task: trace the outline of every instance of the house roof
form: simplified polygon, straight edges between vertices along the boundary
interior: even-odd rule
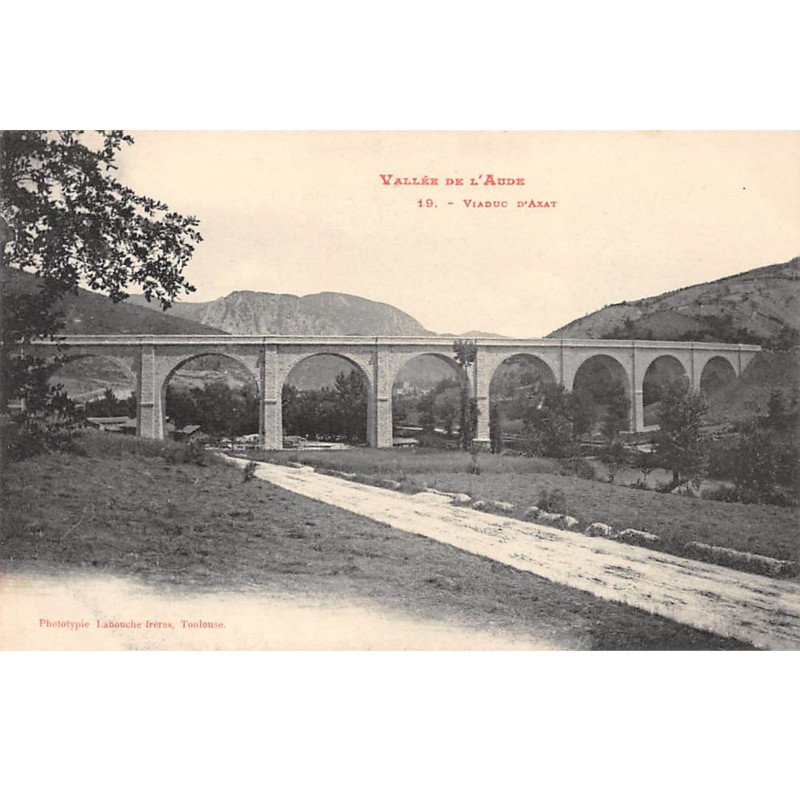
[[[180,433],[190,435],[200,430],[201,426],[199,425],[187,425],[174,431],[177,433]]]

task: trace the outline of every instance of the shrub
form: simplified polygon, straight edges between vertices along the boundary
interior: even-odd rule
[[[596,480],[597,476],[595,466],[585,458],[580,456],[574,456],[561,462],[562,467],[561,474],[566,476],[573,475],[580,478],[590,480]]]
[[[203,445],[197,441],[191,441],[187,444],[179,443],[169,443],[162,445],[164,459],[171,464],[194,464],[200,466],[207,466],[208,462],[208,454]]]
[[[543,395],[538,403],[529,407],[524,413],[522,434],[524,452],[528,455],[562,458],[569,456],[573,449],[574,437],[573,424],[569,414],[568,403],[568,395],[562,386],[548,386],[543,389]]]
[[[737,465],[738,449],[734,439],[729,438],[710,442],[709,449],[708,475],[725,480],[732,480],[736,473]]]
[[[254,479],[256,470],[256,462],[250,461],[245,467],[243,471],[243,482],[247,483]]]
[[[550,513],[563,514],[567,514],[567,504],[566,497],[563,491],[559,489],[555,489],[548,493],[547,490],[543,490],[539,498],[537,505],[540,509]]]
[[[19,415],[12,419],[4,418],[0,430],[0,457],[2,463],[15,462],[43,453],[71,449],[74,439],[81,434],[73,425],[74,421],[70,408],[72,403],[64,398],[65,409],[57,408],[51,413],[25,416]],[[48,400],[54,409],[60,398],[56,393],[51,393]]]
[[[600,455],[601,460],[608,465],[609,473],[608,481],[614,484],[619,468],[627,463],[629,456],[627,449],[621,441],[615,439],[604,448]]]
[[[747,489],[736,486],[727,486],[723,485],[704,490],[701,496],[705,499],[731,503],[736,502],[747,504],[764,504],[780,506],[792,506],[798,502],[791,495],[774,488],[768,489],[760,493],[756,493]]]
[[[710,487],[702,492],[703,499],[725,502],[741,502],[739,490],[734,486],[720,485],[715,487]]]
[[[692,390],[687,377],[683,376],[672,381],[664,388],[661,400],[660,426],[655,439],[657,456],[673,474],[672,488],[704,474],[707,466],[707,443],[702,434],[702,427],[707,407],[707,400],[701,392]]]

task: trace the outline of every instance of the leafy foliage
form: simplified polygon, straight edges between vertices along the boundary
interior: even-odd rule
[[[574,439],[574,430],[570,410],[570,395],[562,385],[545,385],[539,402],[529,407],[523,417],[523,448],[527,455],[546,456],[564,458],[572,454]]]
[[[136,397],[132,394],[126,398],[117,398],[111,389],[107,388],[104,393],[103,397],[83,403],[83,410],[80,416],[84,417],[103,417],[126,416],[133,418],[136,416]]]
[[[62,322],[53,305],[67,292],[76,292],[81,283],[110,297],[115,303],[126,298],[129,286],[137,285],[148,299],[157,299],[166,309],[181,291],[194,291],[182,273],[201,237],[196,219],[171,212],[162,202],[138,194],[115,179],[116,156],[134,140],[120,131],[5,131],[0,134],[0,225],[7,223],[12,233],[3,257],[5,266],[37,274],[40,280],[40,291],[35,295],[4,291],[4,272],[0,269],[0,297],[2,301],[0,340],[4,343],[0,357],[0,415],[6,415],[8,398],[23,398],[26,402],[10,419],[15,431],[5,431],[4,441],[12,443],[7,453],[13,458],[39,451],[42,447],[59,446],[68,435],[69,404],[62,390],[49,386],[47,376],[59,365],[26,356],[9,357],[7,347],[55,336]]]
[[[795,398],[790,404],[781,392],[775,391],[770,399],[766,415],[756,418],[742,427],[738,434],[712,443],[710,450],[709,473],[716,477],[733,481],[734,486],[722,488],[709,494],[712,498],[731,502],[784,504],[797,502],[800,495],[800,398]]]
[[[673,488],[688,481],[700,479],[706,468],[708,456],[708,446],[702,433],[702,428],[707,407],[707,401],[702,393],[691,390],[688,378],[682,376],[668,383],[664,389],[661,402],[660,427],[656,435],[656,453],[661,462],[673,472]]]
[[[614,442],[621,430],[627,429],[629,420],[630,408],[630,400],[627,392],[622,384],[615,382],[608,390],[604,417],[602,427],[603,434],[609,442]]]
[[[556,488],[550,491],[543,489],[537,502],[537,506],[546,512],[560,514],[566,514],[568,510],[566,495],[561,489]]]
[[[474,432],[477,428],[478,410],[477,401],[470,397],[468,382],[464,381],[460,390],[460,399],[459,426],[461,447],[465,450],[470,450],[474,436]],[[466,376],[469,369],[474,363],[477,357],[477,342],[473,340],[467,340],[457,339],[453,345],[454,358]]]
[[[289,384],[284,384],[282,397],[284,430],[286,434],[303,436],[311,439],[343,441],[353,443],[366,441],[367,387],[364,375],[357,369],[348,374],[340,373],[336,378],[334,387],[315,390],[300,390]]]
[[[233,389],[223,380],[217,380],[200,387],[191,387],[188,391],[169,384],[166,395],[166,415],[178,428],[192,424],[200,425],[203,432],[211,436],[239,436],[257,432],[259,427],[258,410],[258,393],[255,385]]]
[[[48,279],[47,292],[73,291],[81,282],[117,301],[127,298],[126,288],[132,284],[140,286],[147,299],[158,299],[166,308],[179,292],[194,290],[181,274],[201,237],[196,219],[171,212],[164,203],[138,194],[115,179],[116,157],[123,146],[133,144],[133,138],[120,131],[100,131],[89,134],[82,131],[7,131],[2,134],[2,174],[0,178],[0,211],[16,234],[6,253],[8,266],[31,271]]]

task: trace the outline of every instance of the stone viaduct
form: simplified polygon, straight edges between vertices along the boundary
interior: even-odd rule
[[[29,346],[29,351],[45,357],[57,354],[67,360],[90,356],[109,358],[121,366],[134,384],[137,401],[137,434],[158,440],[164,437],[166,385],[173,373],[194,358],[205,355],[230,356],[252,373],[260,392],[260,443],[266,449],[282,448],[281,388],[293,368],[307,358],[321,354],[341,356],[364,372],[368,388],[368,439],[371,447],[392,447],[392,388],[399,370],[415,356],[433,355],[455,365],[452,337],[278,336],[205,336],[108,335],[59,337],[56,341],[39,341]],[[508,339],[479,338],[476,359],[467,378],[479,408],[478,439],[488,440],[490,383],[496,370],[506,359],[522,355],[530,358],[549,379],[571,390],[582,366],[590,362],[603,364],[627,386],[631,401],[630,430],[644,430],[643,385],[648,369],[657,362],[670,368],[673,374],[686,374],[693,388],[700,388],[710,371],[729,379],[739,376],[760,348],[752,345],[715,343],[615,340]]]

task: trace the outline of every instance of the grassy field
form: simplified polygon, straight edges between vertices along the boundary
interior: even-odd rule
[[[285,491],[260,481],[243,482],[241,471],[213,459],[205,466],[182,462],[186,449],[125,437],[97,434],[83,438],[84,454],[64,453],[37,457],[13,466],[8,471],[8,490],[0,540],[0,562],[4,571],[63,576],[72,572],[139,579],[158,589],[203,592],[256,590],[286,597],[366,601],[413,618],[501,633],[531,635],[580,649],[710,649],[743,647],[740,643],[709,634],[562,586],[430,540],[404,533]],[[404,464],[419,463],[420,454],[396,454]],[[512,479],[512,472],[497,472],[496,480]],[[366,458],[356,451],[349,458]]]
[[[800,561],[800,508],[720,502],[641,490],[558,474],[560,466],[552,460],[483,454],[479,456],[481,475],[468,475],[469,456],[464,452],[433,450],[380,450],[360,448],[335,452],[289,451],[275,452],[254,456],[281,463],[295,461],[330,469],[360,474],[368,477],[398,480],[411,489],[427,487],[470,494],[473,499],[490,499],[514,503],[514,516],[521,517],[526,508],[537,503],[542,492],[560,489],[566,497],[567,513],[578,518],[584,526],[592,522],[605,522],[617,529],[634,528],[661,535],[665,550],[682,555],[685,543],[693,540],[782,559]]]

